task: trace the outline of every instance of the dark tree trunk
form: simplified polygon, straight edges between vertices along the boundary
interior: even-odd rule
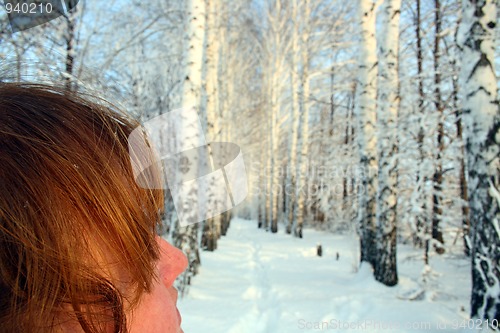
[[[226,235],[230,225],[230,221],[232,217],[230,211],[225,211],[221,216],[221,235],[224,236]]]
[[[295,195],[295,188],[296,184],[295,177],[293,170],[290,170],[291,174],[290,180],[291,184],[291,190],[289,204],[288,220],[286,228],[286,232],[287,234],[291,234],[292,233],[293,225],[293,216],[295,208],[296,203],[295,200],[296,200]]]
[[[460,183],[460,194],[462,201],[462,227],[463,231],[464,253],[465,255],[470,256],[470,236],[469,238],[470,228],[469,208],[468,201],[467,183],[466,174],[466,164],[465,157],[462,118],[462,111],[460,108],[458,99],[458,78],[453,78],[453,106],[455,110],[455,122],[457,134],[457,138],[461,145],[460,149],[461,153],[460,160],[460,169],[459,173]],[[454,59],[452,65],[457,70],[456,62]]]
[[[74,49],[75,32],[74,21],[71,13],[66,13],[65,17],[67,24],[67,32],[65,37],[66,45],[66,49],[65,72],[65,86],[68,91],[75,89],[75,87],[73,87],[74,55],[75,50]]]
[[[215,222],[213,218],[210,218],[204,222],[201,242],[201,246],[203,250],[214,252],[217,248],[217,243],[218,235],[215,229]]]
[[[278,222],[279,218],[278,217],[280,213],[279,204],[279,195],[281,194],[275,192],[274,195],[277,198],[274,200],[272,200],[272,204],[274,204],[274,205],[273,209],[272,207],[273,217],[271,225],[271,232],[273,233],[277,233],[278,231]]]
[[[258,207],[258,227],[259,229],[263,227],[264,219],[264,205],[263,205],[261,200],[259,200]],[[223,219],[221,219],[221,223],[223,223]],[[261,195],[260,193],[259,196]],[[224,233],[223,235],[225,235]]]
[[[440,254],[444,253],[444,240],[440,224],[443,212],[442,203],[442,188],[443,176],[442,159],[444,148],[444,134],[443,113],[444,107],[442,102],[441,89],[440,59],[441,25],[441,7],[440,0],[434,0],[435,8],[435,35],[433,57],[434,55],[434,103],[439,116],[437,136],[437,146],[438,150],[436,160],[436,167],[433,178],[433,204],[432,231],[432,238],[434,241],[434,247],[437,253]]]
[[[416,218],[416,233],[413,238],[414,244],[419,247],[424,247],[425,242],[425,259],[428,255],[427,250],[428,241],[425,241],[425,236],[428,232],[428,224],[429,224],[427,212],[426,184],[428,180],[426,176],[422,174],[422,168],[424,164],[426,156],[424,149],[424,141],[425,137],[424,120],[426,116],[424,107],[425,93],[424,95],[423,72],[423,54],[421,30],[421,0],[416,0],[416,35],[417,53],[418,97],[419,129],[417,138],[419,153],[419,167],[416,178],[417,183],[420,187],[418,190],[421,211]]]

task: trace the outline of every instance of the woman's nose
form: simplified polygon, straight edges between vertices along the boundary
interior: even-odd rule
[[[167,287],[171,287],[178,275],[179,275],[186,269],[188,262],[186,256],[182,252],[182,251],[173,246],[166,241],[160,237],[157,237],[157,241],[159,242],[160,250],[160,256],[159,267],[160,277],[162,281]]]

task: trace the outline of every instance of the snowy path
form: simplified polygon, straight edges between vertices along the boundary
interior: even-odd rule
[[[350,235],[339,236],[306,229],[305,239],[295,239],[281,232],[276,235],[257,229],[254,221],[233,219],[227,236],[221,239],[218,250],[212,253],[203,252],[200,273],[193,281],[189,295],[178,303],[183,319],[182,327],[186,333],[253,333],[332,332],[456,332],[460,324],[467,324],[468,299],[470,287],[469,266],[464,258],[434,258],[432,262],[434,272],[441,276],[430,283],[428,295],[435,295],[422,300],[409,301],[404,298],[419,289],[417,282],[423,267],[421,261],[414,259],[415,254],[411,248],[400,247],[399,261],[400,284],[393,288],[383,286],[373,280],[371,272],[365,268],[356,273],[356,239]],[[324,246],[324,257],[317,257],[315,248],[318,242]],[[337,252],[341,258],[336,259]]]

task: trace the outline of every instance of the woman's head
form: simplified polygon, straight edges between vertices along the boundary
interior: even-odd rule
[[[163,192],[141,188],[135,183],[130,164],[127,137],[138,124],[103,103],[92,102],[74,93],[43,85],[2,83],[0,90],[0,325],[5,332],[50,332],[76,325],[85,332],[124,332],[131,315],[144,302],[143,297],[155,290],[160,279],[158,264],[162,253],[155,233],[163,205]],[[166,255],[178,261],[178,266],[171,267],[178,275],[185,265],[184,259],[169,247]]]

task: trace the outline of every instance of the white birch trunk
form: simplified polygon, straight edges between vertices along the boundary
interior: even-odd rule
[[[276,169],[279,162],[278,142],[279,138],[279,128],[277,122],[278,115],[280,111],[280,96],[279,79],[278,61],[276,58],[275,67],[274,65],[275,71],[272,78],[270,118],[270,134],[269,132],[270,140],[269,148],[270,158],[270,190],[269,194],[270,198],[269,202],[270,206],[270,216],[271,230],[273,233],[277,232],[277,225],[278,221],[277,210],[277,202],[279,194],[276,190],[279,186],[278,174]]]
[[[279,138],[279,126],[278,121],[281,108],[282,76],[281,78],[284,56],[284,39],[282,35],[285,21],[282,12],[282,0],[275,0],[273,10],[268,14],[272,32],[272,43],[271,68],[270,105],[269,144],[269,162],[270,178],[269,197],[268,204],[270,205],[269,210],[270,214],[269,219],[271,230],[274,234],[278,229],[278,203],[279,193],[277,190],[280,184],[277,169],[280,161],[278,148]]]
[[[382,18],[379,38],[377,42],[379,64],[378,83],[378,105],[377,109],[378,125],[377,145],[378,149],[379,164],[377,202],[377,255],[375,269],[375,279],[389,286],[395,285],[398,281],[396,259],[397,204],[397,123],[399,104],[398,62],[399,44],[399,24],[401,0],[385,0],[381,12]]]
[[[292,45],[291,49],[292,57],[291,65],[292,101],[292,106],[291,113],[292,118],[289,142],[289,153],[287,179],[286,185],[290,185],[291,190],[287,195],[287,210],[284,214],[288,220],[286,233],[291,233],[293,222],[293,214],[296,203],[295,191],[294,189],[297,185],[295,170],[297,155],[297,144],[299,132],[300,117],[299,102],[299,79],[298,75],[299,63],[299,0],[293,0],[293,10],[292,14],[293,22]]]
[[[218,78],[219,50],[218,27],[218,0],[206,0],[207,16],[206,32],[207,36],[206,57],[206,93],[207,99],[206,103],[207,121],[207,130],[210,138],[209,142],[215,141],[219,141],[218,96],[218,88],[217,90]],[[204,227],[203,233],[204,247],[211,252],[217,248],[217,241],[221,232],[221,216],[217,215],[207,220]],[[218,189],[212,183],[207,194],[209,198],[208,205],[216,207],[225,204],[212,199],[220,197],[212,192]]]
[[[474,1],[464,0],[462,4],[462,20],[457,40],[462,52],[462,67],[460,75],[460,86],[462,90],[463,106],[463,117],[465,129],[469,197],[472,246],[472,276],[471,317],[476,318],[488,319],[490,326],[494,325],[491,320],[500,320],[500,227],[500,113],[497,95],[497,80],[494,67],[495,59],[495,45],[494,40],[497,18],[498,2],[493,0]]]
[[[220,129],[218,116],[219,104],[219,95],[218,91],[219,75],[218,67],[219,65],[219,52],[220,46],[219,21],[220,11],[219,0],[207,0],[207,19],[206,32],[207,36],[206,55],[206,64],[207,68],[206,75],[206,86],[207,102],[206,106],[207,110],[207,129],[209,136],[209,141],[215,141],[220,140]]]
[[[188,23],[187,34],[186,38],[189,40],[186,55],[186,73],[183,91],[182,107],[185,108],[194,107],[198,108],[201,101],[202,77],[205,31],[205,0],[188,0],[187,5],[188,11],[187,15]]]
[[[183,89],[182,102],[182,108],[185,109],[195,108],[198,112],[200,111],[202,82],[203,55],[204,49],[205,27],[205,0],[187,0],[187,12],[188,26],[187,30],[186,73]],[[198,223],[190,223],[197,220],[198,216],[198,209],[189,209],[190,202],[194,206],[201,204],[204,199],[199,196],[205,194],[199,193],[197,188],[192,188],[187,199],[185,197],[185,212],[189,212],[193,215],[187,217],[187,222],[191,224],[181,228],[176,236],[176,245],[181,248],[187,256],[189,267],[180,275],[181,284],[179,288],[181,295],[185,293],[190,282],[191,277],[197,274],[198,267],[200,263],[199,252],[199,242]],[[190,161],[190,168],[197,168],[199,161],[195,160]],[[198,133],[194,133],[190,138],[194,141],[199,139]],[[200,142],[191,142],[191,146],[200,146]],[[189,134],[186,134],[187,139],[189,140]]]
[[[228,137],[229,122],[228,120],[231,109],[230,99],[233,94],[232,90],[233,85],[228,82],[233,82],[234,78],[233,74],[232,55],[229,51],[230,47],[229,43],[231,39],[227,19],[225,23],[220,25],[219,40],[219,50],[218,59],[220,72],[220,76],[218,76],[217,106],[220,119],[218,123],[218,131],[217,139],[223,140]],[[221,235],[226,235],[230,222],[227,218],[231,215],[227,212],[220,217],[221,227]],[[221,11],[228,12],[230,7],[228,3],[219,2]]]
[[[300,127],[298,135],[297,148],[296,179],[296,188],[295,193],[296,203],[294,206],[294,215],[293,228],[294,236],[302,238],[302,231],[304,219],[304,212],[305,202],[308,194],[305,190],[307,183],[307,164],[309,125],[309,99],[310,95],[309,72],[310,60],[309,49],[310,27],[310,14],[311,16],[310,0],[303,0],[304,9],[303,14],[304,20],[302,24],[300,51],[300,60],[302,67],[300,74],[300,98],[299,102],[300,118]]]
[[[358,13],[361,25],[361,42],[359,56],[357,99],[355,111],[358,121],[358,127],[357,135],[360,154],[360,164],[363,171],[362,180],[362,188],[359,192],[358,206],[359,208],[358,223],[360,238],[360,261],[370,263],[373,267],[375,263],[375,239],[377,176],[378,165],[377,160],[376,115],[376,106],[377,88],[376,81],[378,72],[377,67],[376,41],[375,34],[376,9],[377,4],[372,0],[359,0]]]
[[[267,232],[272,220],[272,194],[273,181],[272,162],[273,148],[272,141],[273,129],[272,131],[273,123],[273,119],[272,115],[273,109],[273,83],[274,85],[273,75],[267,79],[267,95],[269,99],[268,104],[268,114],[266,123],[267,127],[267,136],[268,140],[266,143],[266,170],[265,179],[266,183],[265,202],[265,221],[264,226]],[[269,66],[271,72],[273,67]]]

